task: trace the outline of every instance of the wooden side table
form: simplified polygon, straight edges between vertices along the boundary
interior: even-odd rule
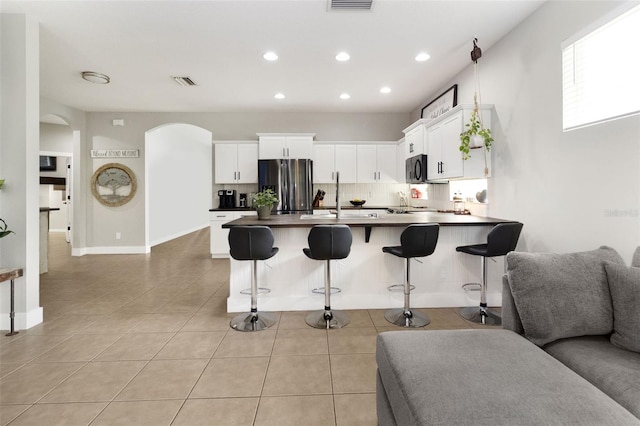
[[[15,307],[14,306],[14,279],[18,278],[23,276],[23,268],[0,268],[0,282],[3,282],[9,280],[11,281],[10,294],[10,332],[5,335],[8,336],[12,336],[20,333],[14,330]]]

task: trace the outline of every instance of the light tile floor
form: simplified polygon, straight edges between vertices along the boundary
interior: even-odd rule
[[[50,234],[49,272],[41,276],[40,293],[45,319],[43,323],[12,337],[0,336],[0,425],[236,425],[298,425],[343,426],[376,425],[375,398],[375,341],[378,332],[400,329],[385,322],[383,309],[349,311],[352,321],[347,328],[329,331],[310,328],[304,322],[306,312],[278,312],[279,323],[271,329],[257,333],[243,333],[230,330],[228,323],[233,314],[226,313],[229,261],[210,259],[208,228],[153,248],[150,255],[92,255],[73,258],[62,234]],[[433,320],[426,329],[481,328],[460,318],[453,308],[424,310]]]

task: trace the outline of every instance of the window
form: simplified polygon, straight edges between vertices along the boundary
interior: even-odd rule
[[[563,87],[563,130],[570,130],[640,113],[640,52],[637,47],[640,40],[640,5],[630,9],[628,4],[623,13],[618,10],[613,19],[609,16],[606,22],[598,22],[563,43],[562,47]]]

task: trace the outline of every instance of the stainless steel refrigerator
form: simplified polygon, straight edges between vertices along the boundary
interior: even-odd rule
[[[272,213],[282,214],[305,213],[312,213],[313,192],[312,183],[312,160],[308,159],[299,159],[293,160],[282,159],[278,160],[258,160],[258,186],[260,191],[270,188],[275,192],[279,202],[272,211]]]

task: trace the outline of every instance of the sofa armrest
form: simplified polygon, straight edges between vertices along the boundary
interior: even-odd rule
[[[502,302],[502,328],[513,331],[519,334],[524,334],[524,329],[513,298],[507,275],[505,274],[503,277]]]

